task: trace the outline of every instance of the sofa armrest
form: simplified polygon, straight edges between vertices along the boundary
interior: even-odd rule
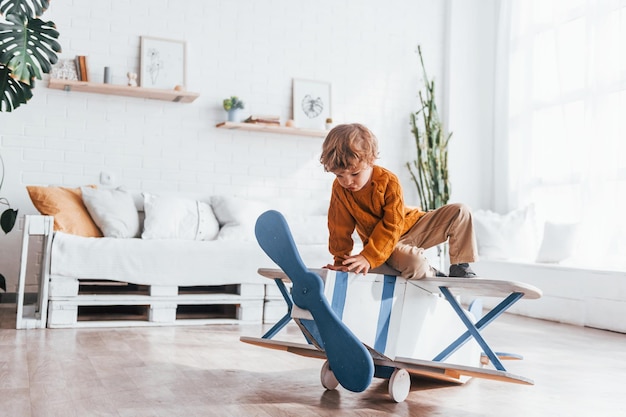
[[[26,215],[24,225],[18,286],[16,328],[18,329],[31,328],[45,328],[46,326],[48,297],[50,257],[54,220],[53,216],[35,215]],[[29,250],[29,242],[31,236],[43,236],[42,257],[40,273],[39,293],[37,305],[24,307],[26,273],[27,269]]]
[[[35,235],[42,235],[44,236],[51,235],[53,231],[54,220],[54,216],[44,215],[25,215],[24,234]]]

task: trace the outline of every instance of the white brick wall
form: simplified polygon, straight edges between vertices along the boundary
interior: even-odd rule
[[[187,40],[187,89],[200,93],[199,99],[189,104],[46,89],[46,81],[39,82],[29,103],[12,113],[0,113],[0,150],[6,162],[5,184],[0,192],[23,214],[36,213],[24,188],[29,184],[77,186],[98,183],[102,170],[114,175],[116,185],[152,191],[192,191],[201,188],[206,192],[254,197],[296,198],[303,210],[327,200],[332,177],[321,169],[318,160],[322,139],[316,138],[220,130],[214,126],[226,117],[221,107],[222,98],[238,94],[246,103],[245,113],[278,113],[285,120],[291,117],[291,87],[293,78],[324,80],[332,83],[332,115],[336,122],[363,122],[380,137],[382,164],[396,171],[405,181],[405,188],[411,188],[404,167],[412,145],[408,114],[416,109],[420,74],[415,49],[418,43],[422,44],[432,77],[443,78],[445,1],[410,0],[366,1],[324,0],[313,2],[297,0],[114,0],[92,1],[65,0],[53,2],[43,19],[55,21],[61,34],[62,58],[72,58],[78,54],[89,56],[90,79],[101,81],[104,66],[112,67],[113,83],[124,84],[126,71],[138,72],[140,35]],[[0,271],[8,278],[10,291],[17,283],[21,230],[0,238]]]

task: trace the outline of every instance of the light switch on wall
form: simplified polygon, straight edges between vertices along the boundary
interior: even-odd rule
[[[115,178],[113,173],[104,171],[100,173],[100,184],[105,185],[113,185],[115,181]]]

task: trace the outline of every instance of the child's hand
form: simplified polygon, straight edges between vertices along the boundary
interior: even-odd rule
[[[348,271],[350,271],[358,274],[361,273],[364,275],[368,273],[370,268],[370,264],[365,257],[359,254],[360,255],[354,255],[348,257],[341,263],[347,267]]]
[[[349,271],[348,267],[344,266],[339,266],[331,264],[328,264],[324,267],[323,268],[332,270],[345,272],[349,272]]]

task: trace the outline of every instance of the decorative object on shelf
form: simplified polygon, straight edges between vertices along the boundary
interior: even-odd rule
[[[141,87],[168,89],[172,89],[177,85],[186,86],[186,42],[182,41],[141,36],[141,47],[139,83]]]
[[[288,119],[285,124],[286,127],[295,127],[295,121],[292,119]]]
[[[63,59],[53,66],[50,73],[51,78],[69,80],[78,80],[78,76],[74,59]]]
[[[42,73],[49,73],[58,60],[57,53],[61,52],[61,46],[57,41],[59,34],[53,21],[44,22],[39,17],[46,11],[49,4],[49,0],[33,0],[26,2],[22,0],[1,0],[0,5],[0,110],[9,112],[26,103],[32,96],[35,79],[42,80]],[[36,49],[30,45],[37,45]]]
[[[127,85],[132,87],[136,87],[138,86],[137,81],[137,73],[133,72],[127,72],[127,77],[128,81]]]
[[[280,115],[251,115],[246,119],[245,118],[244,123],[249,123],[263,125],[280,126]]]
[[[331,84],[327,82],[310,80],[293,79],[293,114],[295,123],[297,127],[323,130],[325,127],[325,120],[331,116]]]
[[[239,122],[241,121],[240,110],[241,109],[233,108],[227,112],[227,120],[230,122]]]
[[[111,82],[111,74],[110,67],[106,66],[104,68],[104,73],[103,82],[106,84],[110,84]]]
[[[450,195],[451,187],[448,175],[448,143],[453,133],[444,134],[444,129],[438,113],[435,101],[435,81],[429,81],[424,64],[420,46],[418,46],[418,52],[423,74],[423,78],[426,89],[425,93],[418,91],[421,108],[410,115],[412,130],[415,139],[417,155],[415,160],[405,163],[416,186],[422,210],[434,210],[448,203]]]
[[[75,59],[77,68],[78,76],[79,81],[89,81],[89,74],[88,69],[87,56],[81,55],[77,55]]]
[[[329,117],[330,118],[326,118],[325,125],[326,130],[331,130],[334,126],[333,119]]]
[[[236,96],[232,96],[223,100],[223,107],[225,111],[226,109],[227,115],[227,120],[230,122],[240,122],[239,110],[244,109],[244,103]]]

